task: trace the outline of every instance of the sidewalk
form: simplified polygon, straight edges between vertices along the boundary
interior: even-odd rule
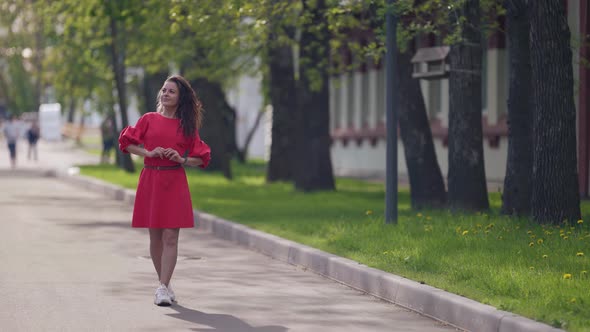
[[[49,142],[42,140],[38,141],[38,161],[27,159],[28,145],[26,140],[22,139],[17,142],[17,170],[57,170],[64,173],[70,166],[78,164],[95,164],[99,162],[101,156],[93,156],[79,149],[72,140],[65,141]],[[10,164],[9,155],[5,141],[0,138],[0,168],[5,170],[10,169]]]
[[[219,242],[219,246],[230,249],[226,258],[232,262],[218,270],[255,269],[250,274],[254,280],[240,278],[239,273],[232,277],[218,274],[228,282],[221,285],[229,294],[244,291],[239,285],[255,286],[257,290],[247,305],[236,302],[214,308],[223,315],[239,313],[240,322],[254,322],[256,318],[245,312],[243,306],[256,306],[271,301],[273,309],[284,310],[290,314],[285,317],[264,322],[284,329],[275,329],[244,329],[213,329],[220,331],[323,331],[378,331],[382,330],[393,331],[437,331],[450,329],[425,317],[432,317],[467,330],[480,332],[547,331],[561,331],[551,327],[429,286],[364,266],[355,262],[264,233],[203,213],[196,213],[202,227],[197,231],[199,242],[182,240],[188,250],[208,251],[209,246],[215,247],[218,240],[213,237],[229,240]],[[78,187],[101,193],[128,204],[134,201],[134,192],[93,179],[83,177],[63,175],[67,160],[77,163],[84,163],[93,159],[62,144],[43,146],[47,154],[43,165],[58,165],[62,170],[57,175],[67,182],[77,183]],[[280,274],[276,279],[266,277],[274,274],[264,270],[270,261],[288,269],[295,270],[297,275],[291,278]],[[314,287],[312,282],[299,284],[295,281],[300,278],[310,278],[328,283]],[[367,297],[378,303],[378,307],[370,308],[362,299]],[[117,227],[121,230],[127,230],[128,221],[122,221]],[[281,293],[294,287],[304,293]],[[425,316],[420,316],[390,303],[395,303]],[[183,287],[199,287],[193,281],[185,283]],[[341,298],[348,292],[354,293],[357,297]],[[5,146],[0,146],[0,154],[8,155]],[[274,316],[277,312],[265,307],[264,311]],[[351,311],[339,311],[344,303]],[[260,252],[266,255],[255,254],[245,248]],[[195,305],[202,309],[202,304],[195,299]],[[339,287],[333,292],[324,287]],[[142,240],[134,239],[137,243],[141,249]],[[251,257],[266,260],[258,263]],[[277,300],[271,296],[275,293],[280,295]],[[200,275],[204,271],[196,270],[192,272]],[[331,282],[317,274],[339,282]],[[104,222],[93,221],[92,224],[100,225]],[[301,321],[307,322],[305,326],[297,325]],[[309,297],[313,294],[319,294],[320,298]],[[340,285],[345,284],[360,291]],[[285,316],[284,312],[280,311],[279,317]],[[209,294],[217,294],[213,288]],[[295,315],[297,319],[291,320],[291,315]],[[231,242],[241,245],[236,248]],[[191,255],[185,259],[191,262]],[[0,170],[0,175],[8,173]],[[376,298],[386,299],[387,303]],[[348,322],[341,326],[342,321]],[[217,278],[208,281],[215,282]]]
[[[271,258],[218,238],[204,230],[185,230],[181,232],[179,260],[173,282],[179,303],[168,308],[160,308],[152,304],[156,281],[148,250],[147,231],[129,228],[132,210],[130,205],[58,179],[44,176],[34,170],[49,166],[67,168],[66,161],[88,161],[92,160],[72,152],[65,143],[43,144],[41,159],[37,164],[25,162],[15,171],[6,168],[4,157],[0,169],[0,203],[3,215],[0,230],[4,238],[0,243],[0,259],[4,266],[0,275],[0,292],[6,305],[0,313],[0,326],[7,331],[221,331],[225,332],[342,331],[433,331],[454,331],[451,327],[297,267]],[[7,153],[6,148],[0,148],[0,153]]]

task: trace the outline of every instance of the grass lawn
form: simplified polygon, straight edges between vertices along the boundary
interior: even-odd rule
[[[590,331],[590,202],[582,202],[584,220],[570,225],[546,226],[535,225],[524,219],[516,220],[499,215],[501,200],[499,193],[490,193],[491,211],[481,214],[453,214],[448,211],[411,211],[408,190],[401,190],[399,196],[399,222],[395,225],[384,225],[384,185],[347,179],[337,179],[337,192],[324,192],[305,194],[294,191],[293,186],[287,183],[265,184],[264,164],[254,162],[247,165],[234,164],[234,181],[228,181],[219,174],[199,171],[187,171],[195,208],[245,225],[360,262],[369,266],[425,283],[490,305],[572,331]],[[136,188],[138,173],[128,174],[109,165],[82,167],[82,174],[92,176],[130,188]]]

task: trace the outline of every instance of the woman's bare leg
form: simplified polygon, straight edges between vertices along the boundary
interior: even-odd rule
[[[161,274],[163,246],[163,229],[151,228],[149,229],[150,239],[150,255],[154,266],[158,276],[158,280],[160,280]]]
[[[174,229],[164,229],[162,235],[162,240],[163,248],[161,258],[161,265],[160,282],[168,286],[169,284],[176,265],[178,252],[178,247],[179,229],[178,228]]]

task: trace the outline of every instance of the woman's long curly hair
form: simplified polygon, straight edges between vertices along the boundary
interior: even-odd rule
[[[175,117],[180,119],[180,126],[182,129],[184,135],[188,137],[195,137],[197,131],[202,125],[203,112],[204,112],[201,101],[198,98],[195,92],[188,81],[183,77],[179,75],[174,75],[167,78],[165,82],[173,82],[178,86],[179,94],[178,104]],[[162,107],[160,99],[163,90],[159,90],[157,98],[157,111],[162,112]]]

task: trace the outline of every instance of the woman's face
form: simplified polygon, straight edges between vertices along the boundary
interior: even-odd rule
[[[177,108],[179,99],[179,91],[178,87],[176,83],[171,81],[166,81],[161,89],[160,100],[161,105],[168,109],[173,109]]]

